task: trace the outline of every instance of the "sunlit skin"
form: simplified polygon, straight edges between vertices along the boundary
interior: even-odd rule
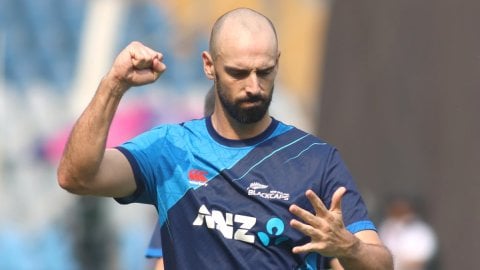
[[[235,20],[226,20],[218,35],[219,41],[214,51],[203,52],[202,56],[207,77],[215,82],[216,92],[215,110],[212,116],[212,123],[219,134],[229,139],[246,139],[259,134],[269,126],[271,119],[267,112],[257,122],[245,124],[234,119],[222,105],[219,96],[220,91],[224,98],[234,103],[237,102],[241,109],[250,109],[261,104],[258,98],[265,100],[270,99],[273,92],[274,81],[277,73],[280,55],[277,46],[275,34],[266,21],[251,20],[247,17],[241,17],[247,25],[254,24],[254,27],[246,27]]]
[[[228,116],[243,124],[249,124],[256,123],[261,120],[266,115],[273,96],[273,87],[268,91],[246,91],[246,96],[241,98],[235,98],[230,95],[228,90],[225,89],[223,80],[219,80],[218,72],[215,76],[216,85],[218,97]],[[273,71],[275,67],[259,70],[250,71],[228,67],[225,70],[229,76],[239,80],[247,79],[254,76],[256,80],[265,80]]]

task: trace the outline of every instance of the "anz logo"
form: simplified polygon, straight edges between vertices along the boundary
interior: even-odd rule
[[[204,204],[199,209],[198,214],[196,218],[193,223],[194,226],[201,226],[205,223],[208,229],[215,229],[222,233],[223,236],[228,239],[232,239],[242,241],[249,243],[254,243],[255,239],[255,236],[248,233],[250,229],[254,226],[256,222],[256,218],[248,216],[230,213],[226,213],[225,216],[221,211],[215,210],[209,211]],[[234,230],[234,223],[239,225],[238,229]]]
[[[261,242],[263,246],[268,246],[272,243],[271,242],[273,238],[273,243],[274,245],[278,245],[287,240],[288,240],[288,238],[284,236],[282,236],[283,232],[284,232],[285,226],[283,222],[280,218],[274,217],[269,220],[266,224],[266,232],[258,232],[257,235]]]
[[[231,239],[246,242],[251,244],[255,243],[255,235],[249,232],[256,223],[257,219],[254,217],[230,213],[224,213],[218,210],[208,210],[205,205],[201,205],[198,211],[198,214],[192,225],[197,226],[207,225],[205,226],[210,229],[215,229],[221,233],[226,239]],[[263,246],[268,246],[271,244],[278,245],[289,238],[282,236],[285,228],[284,222],[280,219],[275,217],[269,220],[266,224],[265,232],[258,232],[257,236]]]

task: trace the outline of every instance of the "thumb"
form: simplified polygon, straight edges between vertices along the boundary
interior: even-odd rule
[[[163,62],[156,58],[154,58],[152,63],[152,67],[151,70],[154,75],[154,80],[158,79],[162,73],[166,70],[166,66]]]
[[[344,187],[339,187],[334,193],[332,197],[331,208],[330,206],[330,211],[342,211],[341,202],[343,196],[346,192],[346,188]]]
[[[166,70],[166,66],[165,63],[163,63],[161,59],[155,58],[154,57],[152,64],[152,69],[155,73],[156,72],[160,74],[162,73]]]

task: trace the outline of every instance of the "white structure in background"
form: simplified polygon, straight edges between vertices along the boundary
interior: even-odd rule
[[[424,221],[423,221],[414,208],[411,202],[406,199],[398,198],[389,203],[387,211],[387,215],[379,227],[379,236],[392,253],[394,258],[395,270],[426,270],[434,257],[437,249],[437,240],[436,235],[432,227]]]
[[[76,76],[73,83],[73,91],[70,102],[73,114],[75,117],[79,116],[89,102],[101,79],[111,66],[113,57],[117,54],[115,51],[119,33],[126,8],[128,8],[128,1],[108,0],[88,1],[83,35],[82,35],[76,72]]]

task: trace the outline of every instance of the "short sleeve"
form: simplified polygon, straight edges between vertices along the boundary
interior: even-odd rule
[[[328,162],[325,173],[321,195],[328,207],[330,206],[333,193],[340,187],[344,186],[347,190],[342,199],[342,211],[344,223],[348,230],[353,233],[365,230],[376,230],[374,223],[369,219],[367,208],[361,195],[359,192],[352,176],[341,157],[337,149],[333,148],[327,161]]]
[[[157,193],[156,188],[158,179],[162,179],[162,176],[157,168],[159,165],[157,161],[161,159],[162,151],[162,146],[165,140],[165,136],[168,131],[168,126],[161,126],[141,134],[117,147],[116,148],[125,155],[131,166],[137,186],[137,190],[130,196],[121,198],[115,198],[116,201],[122,204],[126,204],[136,202],[157,205]]]

